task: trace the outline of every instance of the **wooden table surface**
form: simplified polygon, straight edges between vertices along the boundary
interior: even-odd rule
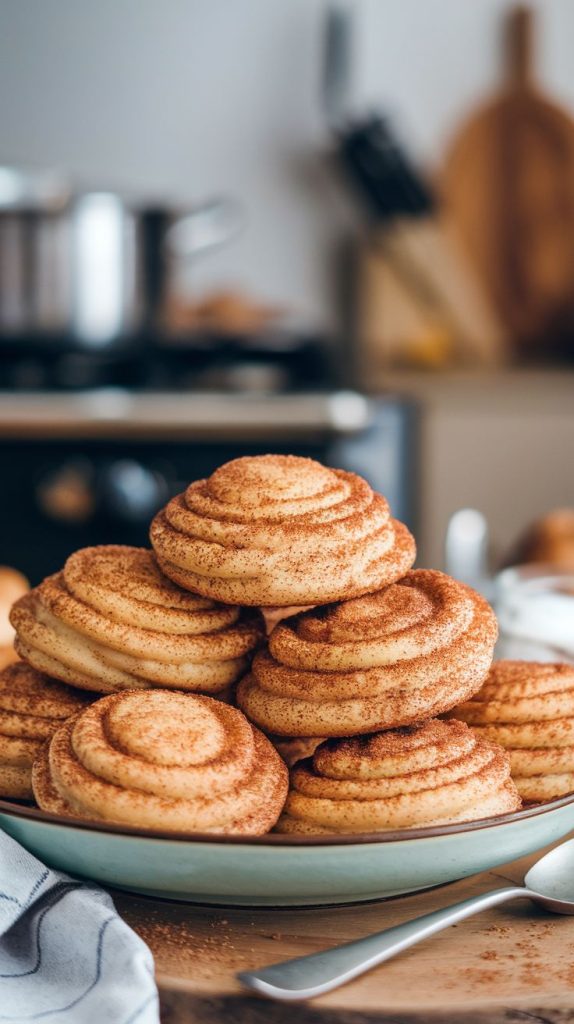
[[[457,924],[340,989],[304,1004],[279,1004],[248,993],[235,979],[235,972],[311,952],[382,929],[472,895],[513,882],[521,882],[533,856],[467,880],[414,895],[376,903],[324,909],[239,910],[203,907],[136,897],[115,891],[113,895],[120,913],[151,947],[155,958],[164,1024],[285,1024],[296,1019],[301,1024],[361,1024],[365,1022],[420,1022],[432,1016],[451,1024],[458,1022],[574,1022],[574,919],[545,912],[526,901],[513,902]]]

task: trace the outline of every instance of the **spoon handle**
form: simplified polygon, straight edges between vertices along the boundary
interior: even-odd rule
[[[291,1001],[305,999],[330,991],[437,932],[483,910],[515,898],[530,896],[529,890],[522,887],[509,887],[488,892],[377,933],[331,949],[270,966],[254,972],[242,972],[237,975],[243,983],[259,992],[283,1001]]]

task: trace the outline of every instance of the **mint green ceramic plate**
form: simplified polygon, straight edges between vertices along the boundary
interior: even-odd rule
[[[34,809],[0,800],[0,827],[50,866],[109,885],[150,895],[193,902],[242,906],[279,906],[318,905],[378,899],[444,883],[491,868],[534,851],[566,835],[574,826],[574,794],[565,798],[511,814],[471,823],[397,832],[329,837],[266,836],[252,839],[186,834],[173,834],[65,819]]]

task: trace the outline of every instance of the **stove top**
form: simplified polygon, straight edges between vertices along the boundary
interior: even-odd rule
[[[214,391],[276,393],[332,387],[335,383],[329,346],[323,337],[277,333],[273,338],[205,336],[175,340],[140,338],[121,346],[90,350],[61,339],[0,339],[0,391],[50,391],[65,392],[110,387],[149,392],[162,391]]]

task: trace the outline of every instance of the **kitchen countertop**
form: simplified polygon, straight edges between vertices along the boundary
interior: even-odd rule
[[[526,1024],[537,1021],[552,1024],[574,1021],[574,920],[549,913],[524,900],[490,910],[450,928],[338,990],[301,1005],[278,1004],[248,993],[235,979],[235,972],[307,953],[365,935],[473,895],[519,881],[538,854],[472,878],[426,892],[378,903],[312,910],[281,909],[273,911],[209,908],[161,901],[114,892],[117,909],[150,946],[154,954],[161,996],[162,1020],[169,1024],[287,1024],[296,1018],[299,1024],[399,1024],[420,1024],[432,1017],[444,1024]]]
[[[420,510],[417,538],[420,565],[444,568],[444,540],[451,515],[460,508],[476,508],[486,516],[490,531],[489,545],[493,566],[505,560],[519,537],[532,523],[554,508],[574,507],[574,477],[571,471],[571,453],[574,448],[574,366],[562,367],[509,367],[495,371],[481,370],[422,371],[372,370],[366,390],[375,392],[384,386],[416,403],[419,411],[418,501]]]
[[[245,435],[284,436],[287,431],[295,435],[307,434],[310,430],[353,434],[363,429],[370,421],[369,400],[354,391],[310,392],[277,394],[210,392],[137,392],[111,388],[71,393],[45,392],[0,392],[0,438],[37,438],[54,439],[72,436],[85,438],[152,437],[219,436],[223,431],[228,438],[230,428]]]
[[[416,370],[370,367],[361,381],[365,394],[377,394],[387,391],[409,397],[429,408],[448,406],[453,409],[483,408],[487,406],[489,411],[510,412],[525,408],[532,414],[549,410],[563,410],[574,416],[572,397],[574,385],[574,364],[554,368],[551,364],[544,366],[501,367],[494,369],[472,369]]]

